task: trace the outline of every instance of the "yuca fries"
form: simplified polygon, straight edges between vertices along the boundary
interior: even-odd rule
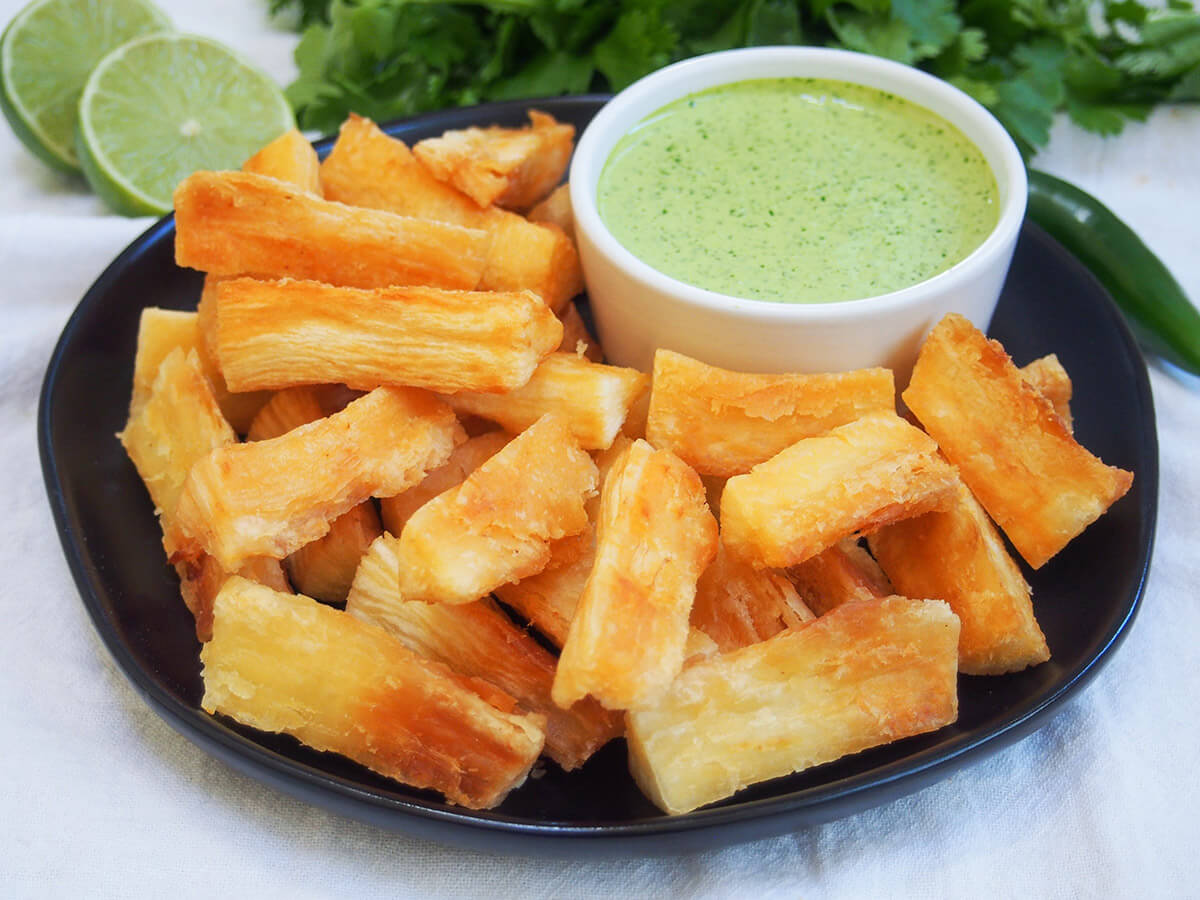
[[[893,598],[847,604],[797,630],[786,630],[765,641],[695,663],[681,673],[657,704],[628,713],[627,724],[631,771],[647,797],[667,813],[679,814],[731,795],[749,784],[798,771],[880,744],[939,728],[956,720],[958,620],[944,602]]]
[[[889,526],[868,537],[871,550],[897,590],[909,596],[930,596],[944,599],[960,619],[959,670],[967,674],[984,675],[1017,671],[1048,660],[1050,653],[1033,611],[1030,590],[989,519],[964,484],[959,484],[947,508]]]
[[[661,696],[681,669],[697,579],[716,553],[717,525],[706,506],[699,476],[669,451],[655,450],[644,441],[635,441],[615,461],[604,482],[597,524],[596,561],[573,616],[555,677],[552,699],[564,708],[590,694],[610,709],[634,709],[651,703]]]
[[[432,395],[416,389],[378,388],[334,415],[300,427],[271,440],[220,447],[193,465],[177,508],[178,528],[188,539],[177,552],[178,559],[193,558],[203,551],[211,554],[231,571],[248,557],[260,555],[281,558],[327,533],[330,522],[370,496],[397,494],[419,481],[429,469],[441,464],[465,437],[452,412]]]
[[[967,319],[951,313],[935,327],[923,345],[903,399],[957,469],[968,487],[1030,565],[1038,569],[1128,491],[1134,475],[1106,465],[1077,442],[1049,400],[1024,379],[1000,344],[985,337]]]
[[[463,603],[474,601],[498,586],[540,572],[550,560],[552,542],[578,533],[588,527],[584,501],[596,490],[596,467],[568,432],[564,424],[553,416],[545,416],[481,465],[459,485],[435,497],[411,515],[400,536],[400,594],[406,599],[430,602]]]
[[[788,628],[797,628],[814,618],[813,612],[806,606],[789,580],[780,573],[765,569],[756,569],[727,551],[721,543],[713,561],[699,578],[690,618],[691,624],[712,638],[722,653],[765,640]]]
[[[384,630],[302,596],[279,593],[240,578],[230,578],[216,598],[213,637],[201,652],[204,684],[203,710],[228,716],[262,731],[289,733],[315,749],[337,752],[382,774],[413,786],[441,791],[451,802],[472,808],[492,807],[524,780],[544,745],[544,717],[517,711],[515,700],[488,682],[455,674],[443,665],[417,656]]]
[[[574,126],[558,123],[553,117],[534,110],[529,110],[530,126],[520,129],[494,127],[447,131],[442,136],[421,141],[412,148],[416,158],[439,180],[451,184],[483,206],[497,205],[509,209],[524,210],[534,205],[547,196],[565,173],[573,146]]]
[[[298,130],[293,128],[267,145],[243,164],[242,171],[274,178],[286,182],[318,197],[323,196],[320,178],[320,162],[312,145]]]
[[[553,225],[559,228],[573,241],[575,240],[573,209],[571,203],[568,184],[563,184],[556,188],[542,201],[530,210],[527,216],[529,221],[539,223]]]
[[[344,604],[359,563],[371,544],[382,532],[379,514],[370,500],[365,500],[332,521],[326,535],[299,548],[286,558],[285,563],[290,579],[300,593],[330,603]],[[303,387],[277,392],[254,419],[247,435],[249,441],[264,440],[280,436],[295,428],[323,418],[326,413],[317,388]]]
[[[714,367],[669,350],[659,349],[656,353],[645,438],[656,446],[671,450],[701,474],[727,477],[742,474],[803,438],[819,435],[871,412],[895,410],[895,390],[891,370],[878,368],[827,374],[745,374]]]
[[[155,365],[154,359],[173,336],[177,336],[174,319],[143,315],[140,326],[133,396],[129,419],[119,438],[147,488],[159,517],[168,558],[180,542],[175,512],[189,471],[195,462],[214,449],[232,443],[236,438],[217,406],[209,382],[202,371],[197,352],[186,344],[175,347]],[[197,638],[203,642],[211,637],[213,597],[229,573],[205,553],[196,559],[175,564],[180,581],[182,598],[195,619]],[[288,590],[287,580],[277,560],[251,559],[241,568],[241,574],[281,590]],[[150,368],[155,369],[153,380],[148,381]],[[190,340],[195,333],[183,333]]]
[[[600,353],[570,299],[582,282],[569,230],[570,198],[563,187],[531,213],[547,226],[477,202],[433,177],[403,144],[353,116],[321,168],[299,134],[284,135],[235,173],[198,173],[179,188],[177,258],[208,272],[202,316],[150,311],[143,315],[129,424],[122,436],[161,514],[166,544],[204,641],[205,708],[349,756],[380,773],[475,808],[494,805],[524,779],[539,751],[574,769],[628,723],[631,771],[648,796],[670,814],[725,798],[741,787],[952,722],[957,714],[955,672],[1010,672],[1048,657],[1026,587],[996,532],[931,437],[896,416],[890,371],[798,376],[732,373],[662,350],[650,396],[645,374],[588,361]],[[949,317],[923,349],[909,404],[944,444],[968,441],[963,473],[981,465],[980,438],[1026,442],[1061,468],[1069,438],[1071,380],[1052,355],[1017,371],[1000,350]],[[419,151],[437,165],[469,144],[453,177],[477,178],[487,154],[518,149],[498,172],[504,202],[526,206],[558,180],[571,137],[533,114],[535,128],[452,135]],[[238,410],[237,428],[259,442],[238,445],[221,410],[250,409],[256,394],[228,394],[231,387],[283,387],[255,417]],[[347,614],[228,575],[233,571],[285,589],[284,555],[298,586],[335,603],[349,590]],[[558,661],[487,595],[492,591],[563,651]],[[1057,523],[1080,490],[1058,499],[1046,490],[1039,513]],[[1128,487],[1128,475],[1096,463],[1117,485],[1104,506]],[[894,585],[860,542],[868,534]],[[527,158],[525,148],[549,136],[551,149]],[[721,505],[721,536],[704,498]],[[373,495],[392,534],[381,536]]]
[[[583,289],[582,270],[572,241],[558,229],[533,223],[513,213],[494,207],[483,208],[454,188],[434,178],[401,140],[387,136],[370,120],[352,115],[343,125],[332,151],[321,166],[322,185],[328,199],[355,206],[383,210],[406,216],[441,221],[488,232],[491,239],[478,289],[500,291],[533,290],[556,312]]]
[[[848,535],[869,530],[937,508],[951,493],[957,480],[953,470],[938,454],[935,441],[893,413],[873,413],[821,436],[803,439],[745,474],[728,479],[721,498],[721,532],[728,548],[759,567],[785,567],[800,564]]]
[[[414,287],[363,289],[340,287],[309,281],[263,281],[239,278],[221,282],[217,289],[219,359],[227,382],[234,390],[281,388],[302,384],[342,383],[366,391],[384,384],[421,387],[439,391],[511,391],[527,383],[539,363],[557,347],[562,337],[562,324],[532,292],[488,293]]]
[[[1055,354],[1049,355],[1036,359],[1019,369],[1022,378],[1046,398],[1063,421],[1068,430],[1073,430],[1073,422],[1070,406],[1073,388],[1070,377]]]
[[[421,285],[470,290],[479,284],[490,241],[487,232],[435,221],[406,217],[375,210],[354,208],[321,199],[276,179],[243,172],[197,172],[183,181],[175,191],[176,263],[220,276],[311,279],[344,286],[368,288],[402,285]]]
[[[859,545],[856,537],[845,538],[802,563],[787,569],[787,574],[803,601],[812,612],[820,616],[847,602],[879,599],[896,593],[885,574],[871,555]]]
[[[567,771],[577,768],[594,752],[624,730],[622,720],[593,701],[584,701],[565,711],[557,707],[549,696],[557,660],[487,598],[468,604],[427,603],[402,599],[398,587],[400,563],[396,538],[386,534],[375,541],[359,567],[346,606],[347,613],[379,625],[419,655],[444,663],[462,675],[485,679],[513,696],[525,709],[545,716],[545,753]]]
[[[386,530],[394,535],[400,535],[409,518],[421,507],[436,496],[463,482],[469,475],[506,445],[511,437],[502,431],[493,431],[469,439],[455,448],[445,463],[429,472],[419,483],[401,493],[380,500],[380,513]]]
[[[563,421],[585,450],[606,449],[614,440],[634,403],[648,387],[648,377],[634,369],[594,363],[574,353],[557,352],[546,357],[522,386],[506,393],[484,393],[463,391],[444,398],[457,412],[473,414],[496,422],[510,432],[520,432],[550,412]]]

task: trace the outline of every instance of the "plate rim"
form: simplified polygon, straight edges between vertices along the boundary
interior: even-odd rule
[[[984,734],[964,734],[947,748],[927,748],[907,757],[826,783],[731,805],[626,823],[526,822],[485,810],[466,810],[444,804],[384,796],[371,788],[315,768],[255,742],[169,693],[138,663],[108,617],[80,542],[76,538],[54,451],[53,397],[65,356],[85,314],[138,257],[174,233],[174,215],[169,214],[148,227],[110,263],[82,297],[65,324],[47,364],[37,409],[38,446],[45,487],[64,554],[89,617],[119,669],[156,713],[184,737],[246,774],[300,799],[394,831],[419,831],[440,842],[495,851],[497,838],[508,839],[505,852],[571,855],[587,842],[589,853],[605,855],[652,854],[731,844],[780,833],[789,827],[841,818],[912,793],[948,775],[968,757],[980,761],[1041,727],[1092,680],[1124,639],[1141,607],[1155,542],[1159,469],[1156,417],[1147,366],[1126,322],[1097,278],[1041,228],[1026,219],[1021,234],[1047,244],[1077,276],[1090,281],[1120,339],[1135,363],[1136,394],[1148,417],[1149,428],[1141,435],[1149,468],[1136,474],[1145,489],[1141,523],[1146,535],[1139,552],[1131,598],[1094,653],[1040,701],[1018,703]],[[460,128],[484,115],[501,116],[533,107],[560,110],[598,109],[608,95],[593,95],[509,101],[432,112],[380,125],[387,133],[442,121]],[[644,845],[649,837],[669,839],[658,849]],[[314,142],[321,152],[327,152],[335,137]],[[740,834],[714,837],[715,831],[741,827]]]

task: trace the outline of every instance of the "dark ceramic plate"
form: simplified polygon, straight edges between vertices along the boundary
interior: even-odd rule
[[[1005,677],[960,678],[960,717],[955,725],[748,789],[728,801],[680,817],[664,817],[643,798],[626,772],[623,743],[615,742],[570,776],[550,764],[493,811],[475,812],[448,806],[432,793],[406,789],[338,757],[311,751],[288,737],[262,734],[201,713],[199,650],[172,571],[164,564],[159,531],[148,496],[114,436],[126,417],[139,313],[143,307],[194,308],[202,277],[173,263],[173,220],[159,221],[116,259],[85,296],[67,325],[49,364],[39,410],[40,449],[46,485],[67,559],[95,626],[121,668],[153,708],[178,731],[243,772],[317,805],[385,827],[464,846],[505,852],[572,855],[665,853],[745,841],[848,815],[910,793],[992,753],[1035,729],[1091,678],[1127,630],[1139,603],[1153,542],[1158,476],[1154,413],[1145,365],[1119,314],[1098,283],[1060,247],[1034,226],[1025,226],[991,332],[1021,364],[1053,350],[1074,378],[1076,435],[1106,462],[1137,472],[1132,489],[1108,514],[1039,572],[1027,573],[1053,659],[1033,670]],[[437,113],[391,126],[390,133],[410,141],[477,123],[519,124],[527,104],[519,102]],[[604,99],[586,97],[544,101],[537,105],[582,130]]]

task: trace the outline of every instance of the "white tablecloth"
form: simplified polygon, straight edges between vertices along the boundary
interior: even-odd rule
[[[5,498],[0,534],[0,869],[3,896],[168,896],[543,897],[675,896],[838,897],[1196,897],[1200,743],[1195,707],[1200,685],[1196,635],[1200,634],[1200,381],[1156,362],[1150,363],[1161,447],[1162,483],[1157,545],[1142,611],[1124,645],[1088,689],[1033,736],[919,793],[846,820],[743,846],[669,858],[601,862],[524,859],[459,851],[338,818],[239,775],[167,727],[130,687],[95,634],[64,562],[42,485],[35,438],[36,395],[54,342],[77,301],[108,262],[150,223],[111,216],[79,183],[47,171],[0,125],[0,455]],[[1101,197],[1157,250],[1194,299],[1200,297],[1200,108],[1162,110],[1113,141],[1097,139],[1061,123],[1038,164]],[[162,3],[180,28],[214,36],[248,54],[283,82],[291,78],[293,36],[267,22],[265,0]],[[0,21],[11,19],[20,0],[0,0]]]

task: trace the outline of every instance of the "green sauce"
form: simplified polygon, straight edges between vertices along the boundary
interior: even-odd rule
[[[958,263],[980,245],[998,221],[996,180],[979,150],[945,119],[902,98],[871,88],[829,80],[788,78],[743,81],[696,93],[669,104],[643,120],[614,147],[598,182],[598,208],[603,220],[620,243],[652,267],[686,283],[733,296],[781,302],[833,302],[876,295],[916,284]]]

